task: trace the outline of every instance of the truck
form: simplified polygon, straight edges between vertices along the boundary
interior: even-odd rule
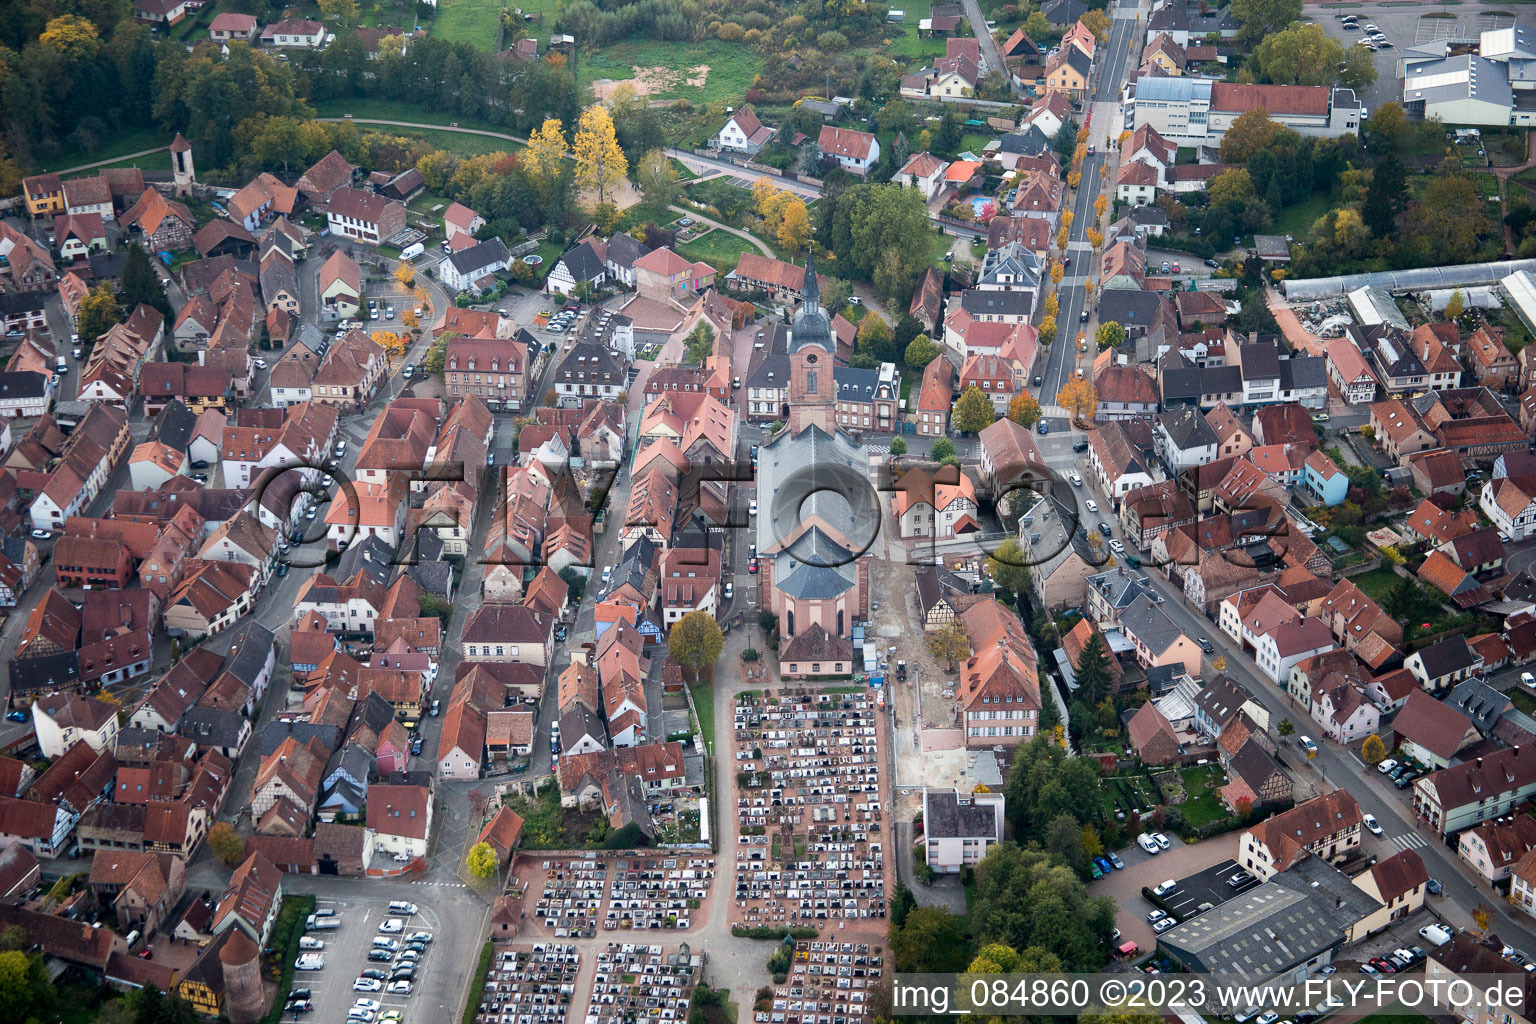
[[[311,915],[306,918],[305,928],[310,931],[329,930],[338,929],[341,925],[340,919],[333,916],[328,917]]]

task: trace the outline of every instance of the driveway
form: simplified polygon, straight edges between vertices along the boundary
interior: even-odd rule
[[[1145,917],[1154,907],[1140,894],[1143,887],[1151,888],[1168,879],[1181,879],[1235,858],[1239,845],[1240,832],[1231,832],[1191,845],[1181,844],[1176,836],[1169,836],[1174,846],[1156,856],[1148,855],[1134,844],[1118,854],[1127,866],[1089,885],[1091,895],[1107,895],[1114,899],[1119,909],[1116,922],[1126,940],[1135,941],[1145,951],[1155,946],[1155,936]]]

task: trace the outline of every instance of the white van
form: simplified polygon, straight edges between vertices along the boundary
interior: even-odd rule
[[[68,363],[66,358],[62,355],[58,355],[56,358],[56,372],[60,374],[66,373],[68,369]]]
[[[1155,855],[1161,852],[1158,846],[1147,834],[1143,833],[1137,837],[1137,844],[1146,852],[1152,855]]]
[[[389,913],[413,916],[418,913],[418,908],[416,904],[404,901],[391,901],[388,905]]]
[[[311,952],[301,954],[295,962],[295,969],[303,971],[323,970],[325,963],[323,954]]]
[[[377,936],[372,941],[372,947],[376,949],[382,949],[387,950],[392,953],[398,952],[400,947],[397,940],[384,936]]]
[[[1536,674],[1529,672],[1523,672],[1520,677],[1520,683],[1527,688],[1536,688]]]
[[[323,941],[307,935],[299,938],[299,948],[305,950],[324,950],[325,944]]]
[[[1437,946],[1442,945],[1452,940],[1454,934],[1451,930],[1441,924],[1432,924],[1420,928],[1418,935]]]
[[[1178,884],[1176,880],[1170,879],[1161,883],[1152,890],[1155,896],[1162,896],[1176,889]]]

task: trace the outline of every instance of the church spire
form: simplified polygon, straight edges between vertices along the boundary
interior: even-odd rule
[[[811,251],[808,247],[804,279],[802,291],[802,306],[807,309],[819,309],[819,287],[814,266],[814,259]]]

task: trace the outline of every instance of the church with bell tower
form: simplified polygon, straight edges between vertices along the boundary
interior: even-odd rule
[[[882,510],[869,479],[871,458],[837,422],[836,344],[827,312],[822,308],[813,256],[807,256],[801,302],[791,320],[787,350],[789,360],[788,411],[784,426],[758,451],[757,491],[760,510],[754,526],[761,560],[761,607],[775,616],[781,637],[780,670],[789,677],[851,672],[853,623],[867,619],[869,608],[869,548],[878,532]]]
[[[834,432],[835,416],[835,390],[834,369],[836,346],[829,319],[820,304],[819,288],[812,255],[808,254],[801,303],[793,316],[788,347],[791,365],[789,388],[789,431],[795,434],[813,424],[829,434]]]

